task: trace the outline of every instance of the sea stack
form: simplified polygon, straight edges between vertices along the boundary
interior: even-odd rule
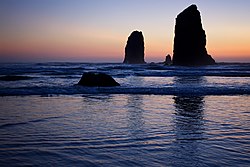
[[[127,43],[125,49],[125,57],[123,63],[132,64],[143,64],[145,63],[144,58],[144,38],[142,32],[138,31],[133,31],[129,37],[128,38]]]
[[[175,30],[174,44],[173,65],[194,66],[208,65],[212,65],[215,64],[215,60],[208,54],[205,45],[206,47],[206,35],[204,30],[203,29],[201,21],[201,17],[200,13],[197,9],[197,5],[191,5],[179,14],[176,19]]]

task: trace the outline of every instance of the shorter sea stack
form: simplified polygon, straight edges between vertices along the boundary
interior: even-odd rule
[[[143,64],[145,63],[144,58],[144,40],[142,32],[138,31],[133,31],[129,37],[128,38],[127,43],[125,49],[125,57],[123,63],[132,64]]]
[[[115,81],[112,77],[104,73],[100,73],[88,72],[86,73],[84,73],[81,78],[79,82],[78,81],[78,85],[86,86],[91,87],[105,87],[120,86],[120,84]]]
[[[174,44],[173,65],[193,66],[210,65],[215,64],[215,62],[213,58],[208,54],[206,48],[205,49],[206,43],[206,36],[205,32],[202,27],[200,12],[197,10],[197,6],[195,5],[191,5],[178,15],[176,19],[175,31]]]

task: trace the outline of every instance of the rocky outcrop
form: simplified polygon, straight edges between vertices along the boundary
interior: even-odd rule
[[[165,65],[171,65],[172,63],[171,58],[172,57],[168,54],[165,59],[164,64]]]
[[[78,85],[93,87],[105,87],[120,86],[120,84],[115,81],[112,77],[104,73],[98,73],[90,72],[86,72],[88,73],[84,73],[81,78],[79,82],[78,81]]]
[[[144,40],[142,32],[137,31],[133,31],[129,37],[128,38],[127,43],[125,49],[125,57],[123,63],[132,64],[141,64],[145,63],[144,58]]]
[[[209,55],[208,54],[205,45],[206,47],[206,36],[205,32],[202,27],[200,12],[197,10],[197,6],[195,5],[191,5],[178,15],[176,19],[175,31],[174,44],[173,65],[195,66],[198,65],[210,65],[215,64],[215,62],[213,58]]]

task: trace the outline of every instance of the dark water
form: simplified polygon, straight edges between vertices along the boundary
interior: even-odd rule
[[[250,166],[250,160],[250,76],[250,64],[223,64],[205,67],[168,67],[156,64],[138,65],[106,64],[54,63],[45,63],[43,64],[2,64],[0,74],[0,166]],[[84,71],[99,71],[111,74],[122,86],[114,88],[88,88],[75,86]],[[5,81],[6,76],[11,76],[12,81]]]
[[[221,64],[212,66],[198,67],[189,67],[165,66],[158,64],[133,65],[115,64],[66,63],[41,63],[39,64],[1,64],[0,79],[0,95],[47,95],[51,94],[64,95],[87,94],[97,94],[101,93],[114,94],[141,94],[176,95],[184,94],[188,95],[192,94],[203,95],[235,95],[250,94],[250,64]],[[121,87],[109,88],[90,88],[75,86],[78,82],[83,72],[92,72],[103,72],[109,74],[122,85]],[[4,81],[3,78],[7,76],[22,77],[26,77],[27,79],[12,81]]]

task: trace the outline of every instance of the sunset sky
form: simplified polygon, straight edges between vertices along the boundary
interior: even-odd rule
[[[196,4],[202,16],[202,21],[207,37],[207,49],[209,54],[217,61],[250,62],[250,0],[151,0],[0,0],[0,61],[71,61],[94,62],[122,62],[127,38],[133,30],[139,30],[143,32],[145,43],[145,60],[148,62],[154,61],[156,62],[164,60],[167,54],[173,54],[174,25],[176,16],[191,4]]]

